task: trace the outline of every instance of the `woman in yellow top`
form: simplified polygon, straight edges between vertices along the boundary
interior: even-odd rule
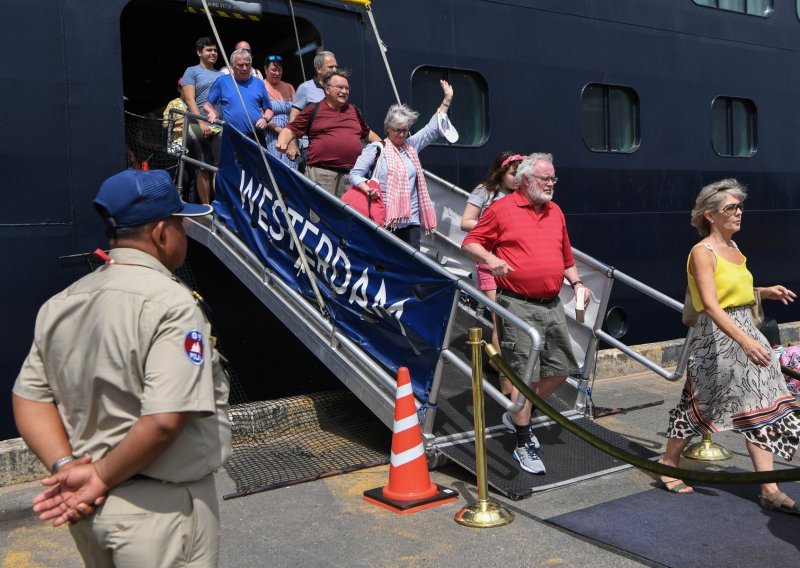
[[[667,448],[660,462],[677,468],[681,453],[693,436],[728,430],[738,431],[743,435],[756,472],[773,470],[773,453],[791,461],[800,440],[800,404],[788,391],[777,360],[773,358],[770,346],[751,320],[750,305],[754,302],[753,279],[746,266],[746,259],[731,238],[741,227],[745,189],[734,179],[725,179],[704,187],[699,194],[692,212],[691,223],[704,238],[692,248],[687,263],[688,284],[694,307],[699,313],[695,334],[691,341],[686,383],[679,404],[670,413]],[[761,486],[760,505],[765,508],[800,515],[800,507],[772,482]],[[762,299],[777,300],[787,304],[795,300],[796,294],[782,285],[758,288]],[[693,489],[677,479],[661,477],[662,487],[674,493],[692,493]]]

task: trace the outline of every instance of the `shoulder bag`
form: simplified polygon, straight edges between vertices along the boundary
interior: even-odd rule
[[[682,312],[682,323],[688,327],[694,327],[698,321],[699,314],[695,309],[692,302],[690,291],[687,286],[684,304]],[[754,288],[754,303],[749,305],[751,317],[751,319],[755,327],[760,329],[764,320],[764,314],[759,288]]]
[[[378,146],[375,160],[373,163],[373,170],[372,177],[366,182],[369,187],[378,191],[378,199],[372,199],[356,186],[351,186],[342,196],[342,201],[346,203],[364,215],[371,219],[380,226],[384,226],[386,214],[385,207],[381,193],[381,188],[376,178],[377,166],[378,161],[381,155],[381,147]]]

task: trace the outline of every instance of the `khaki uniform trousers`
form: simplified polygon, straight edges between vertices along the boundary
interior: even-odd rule
[[[172,567],[176,566],[213,567],[218,566],[219,546],[219,514],[213,474],[201,480],[182,483],[172,483],[149,479],[136,478],[113,489],[108,493],[106,501],[92,516],[70,527],[71,533],[87,568],[122,567]]]
[[[349,178],[347,172],[338,172],[326,169],[318,166],[308,165],[305,172],[306,177],[315,182],[329,193],[337,197],[341,197],[349,188]]]

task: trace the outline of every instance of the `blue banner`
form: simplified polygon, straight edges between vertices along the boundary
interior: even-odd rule
[[[302,271],[298,254],[287,227],[290,220],[302,245],[329,315],[336,326],[393,374],[402,366],[409,367],[415,395],[426,403],[457,288],[455,279],[414,258],[394,239],[381,238],[375,225],[268,154],[267,159],[285,202],[288,215],[281,206],[256,144],[231,127],[226,126],[223,138],[220,168],[217,174],[215,208],[219,217],[250,249],[265,264],[294,289],[317,305],[309,280]]]

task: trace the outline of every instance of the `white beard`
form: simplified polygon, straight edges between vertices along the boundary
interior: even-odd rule
[[[536,189],[532,189],[530,192],[531,200],[538,205],[542,205],[552,200],[554,191],[548,195],[546,195],[540,190]]]

